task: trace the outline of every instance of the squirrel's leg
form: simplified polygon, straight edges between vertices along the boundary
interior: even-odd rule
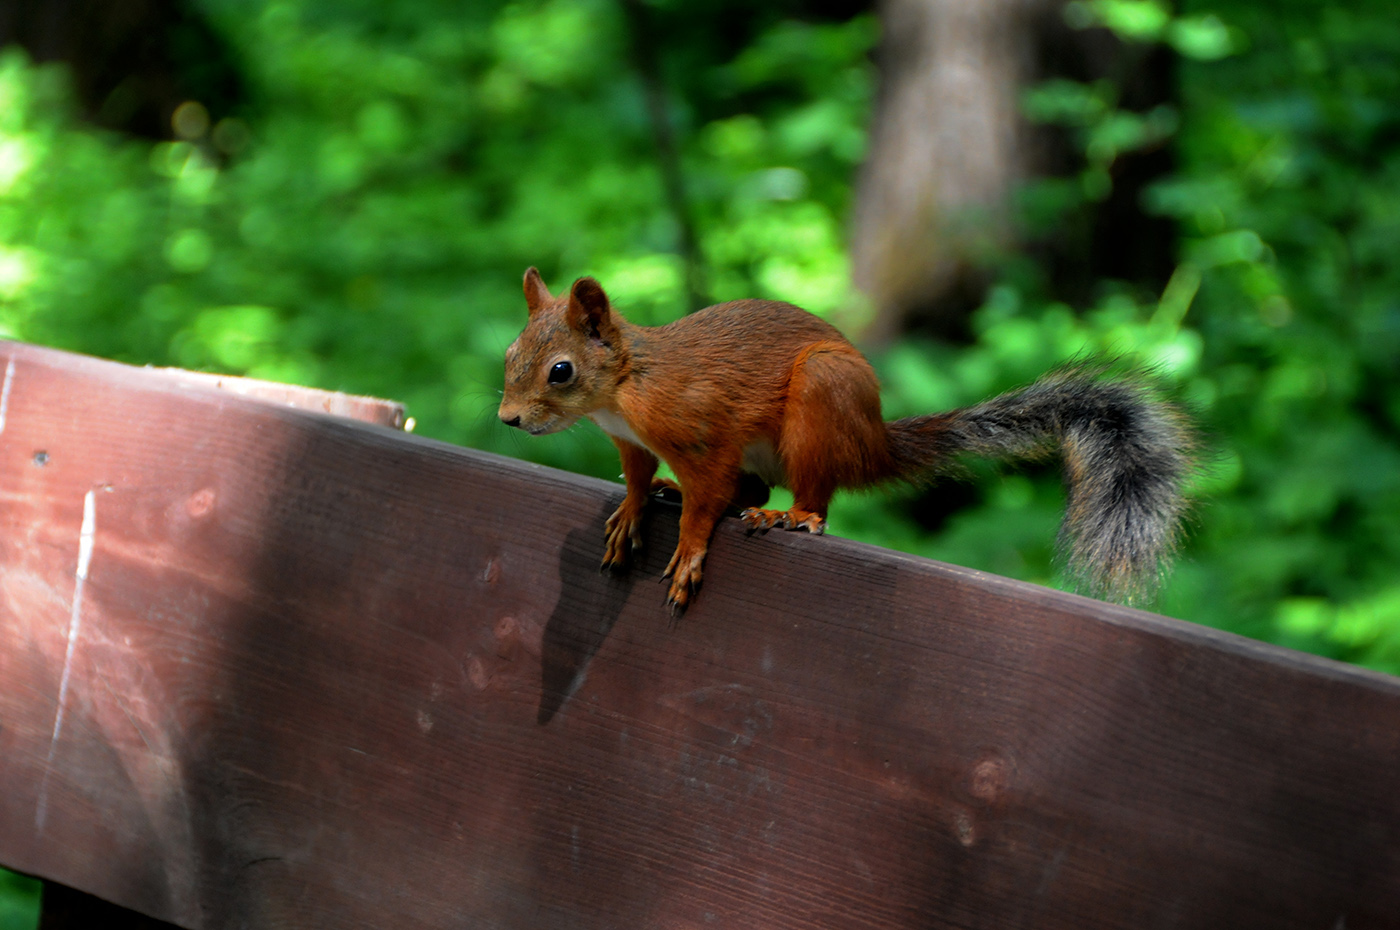
[[[879,478],[887,457],[885,431],[880,409],[878,380],[868,362],[851,344],[836,342],[821,342],[807,348],[793,366],[778,446],[787,484],[794,494],[794,506],[786,511],[751,508],[740,515],[749,530],[766,530],[775,526],[823,533],[827,508],[837,487],[865,485]]]
[[[653,478],[659,465],[657,458],[647,450],[632,443],[613,437],[619,451],[627,489],[623,502],[608,519],[605,526],[606,542],[602,568],[621,568],[625,566],[631,551],[639,550],[642,546],[642,524],[644,508],[653,488]]]
[[[703,564],[713,530],[735,494],[740,474],[738,461],[725,461],[713,456],[690,467],[678,467],[673,463],[682,488],[682,509],[677,547],[663,575],[671,580],[667,601],[675,615],[682,613],[701,583]]]

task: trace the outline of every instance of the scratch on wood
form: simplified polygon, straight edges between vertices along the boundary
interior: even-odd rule
[[[0,388],[0,434],[3,434],[6,420],[8,404],[13,378],[14,361],[12,356],[7,363],[3,384]]]
[[[81,628],[81,612],[83,591],[88,574],[95,537],[95,491],[90,489],[85,495],[79,539],[79,551],[64,663],[60,684],[54,725],[44,773],[37,799],[35,821],[36,832],[42,833],[47,816],[47,787],[63,725],[73,656]]]
[[[245,871],[255,866],[271,862],[277,862],[284,861],[285,857],[281,856],[267,856],[254,859],[246,863],[241,867],[240,871]]]

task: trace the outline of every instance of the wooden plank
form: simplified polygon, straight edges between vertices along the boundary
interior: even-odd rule
[[[405,426],[405,409],[401,403],[375,398],[240,377],[189,371],[171,368],[151,369],[181,385],[205,386],[304,410],[310,410],[400,429]]]
[[[0,364],[14,363],[0,447],[0,862],[186,927],[832,928],[995,927],[1390,927],[1400,908],[1400,681],[1201,628],[843,540],[778,533],[748,538],[734,519],[719,528],[699,601],[680,624],[670,624],[657,578],[675,540],[675,508],[656,504],[643,561],[624,577],[598,574],[603,520],[622,493],[613,485],[364,425],[186,386],[149,372],[3,343]]]

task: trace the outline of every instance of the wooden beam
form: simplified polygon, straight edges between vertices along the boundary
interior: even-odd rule
[[[702,597],[681,623],[670,623],[657,579],[676,537],[675,508],[654,504],[644,556],[628,575],[599,575],[603,523],[621,487],[367,425],[208,389],[171,375],[0,342],[8,387],[0,435],[0,862],[186,927],[834,928],[1013,927],[1392,927],[1400,910],[1400,681],[1191,625],[839,539],[780,533],[751,537],[727,519],[713,541]]]

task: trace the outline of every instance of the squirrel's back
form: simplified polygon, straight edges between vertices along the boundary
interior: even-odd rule
[[[789,303],[765,300],[738,300],[709,306],[649,331],[655,338],[664,339],[668,346],[683,346],[687,351],[710,354],[727,353],[734,356],[745,355],[770,362],[774,352],[795,355],[814,342],[836,341],[849,343],[836,327],[810,312]]]
[[[711,442],[721,433],[743,443],[762,433],[776,442],[791,377],[798,360],[816,346],[839,345],[858,355],[840,331],[817,316],[788,303],[760,300],[741,300],[709,306],[661,327],[636,327],[629,331],[629,382],[619,390],[619,403],[635,415],[653,421],[646,425],[659,429],[658,418],[686,424],[699,432],[701,442]],[[875,377],[871,370],[868,376],[874,389]]]

